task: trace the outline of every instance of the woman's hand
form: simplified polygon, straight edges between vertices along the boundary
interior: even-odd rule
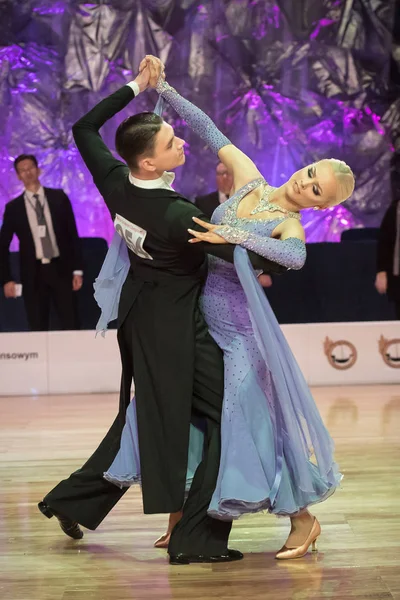
[[[222,237],[213,231],[221,226],[208,223],[201,220],[196,217],[193,217],[193,221],[208,231],[204,232],[199,232],[188,228],[189,233],[194,236],[194,239],[190,239],[189,243],[207,242],[213,244],[227,244],[228,242]]]

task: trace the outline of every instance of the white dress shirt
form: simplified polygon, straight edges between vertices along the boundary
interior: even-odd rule
[[[218,191],[219,199],[219,203],[221,204],[228,200],[228,196],[222,192],[220,191]]]
[[[39,189],[35,194],[31,191],[25,190],[24,194],[24,198],[27,215],[35,247],[36,255],[36,259],[47,261],[43,257],[43,253],[41,239],[39,235],[39,230],[36,211],[35,209],[36,203],[36,199],[33,195],[38,195],[40,204],[44,210],[44,214],[49,233],[50,238],[54,252],[54,258],[59,257],[59,251],[53,225],[50,211],[43,187],[41,185]]]
[[[129,182],[138,187],[145,189],[166,189],[172,191],[174,191],[172,187],[175,178],[175,174],[171,172],[164,172],[162,176],[156,179],[150,180],[146,180],[135,178],[130,172],[129,177]]]
[[[125,84],[128,86],[132,89],[135,95],[135,97],[139,95],[140,91],[139,85],[134,81],[132,81]]]
[[[37,219],[37,216],[35,208],[36,204],[36,199],[34,195],[39,195],[39,201],[44,210],[44,214],[49,233],[50,238],[54,252],[54,258],[60,257],[60,254],[54,229],[50,209],[45,194],[44,188],[41,185],[36,193],[26,190],[24,193],[24,199],[28,220],[30,227],[35,247],[36,259],[40,260],[44,263],[50,262],[43,257],[43,252]],[[83,271],[79,270],[73,272],[73,274],[83,276]]]

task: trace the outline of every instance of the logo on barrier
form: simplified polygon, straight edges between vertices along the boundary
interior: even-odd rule
[[[28,353],[24,352],[8,352],[4,353],[0,353],[0,360],[21,360],[25,361],[32,360],[38,360],[39,358],[39,353],[35,352]]]
[[[344,340],[333,341],[327,336],[324,341],[324,350],[330,365],[337,370],[345,370],[353,367],[357,360],[357,351],[355,347],[351,342]]]
[[[379,347],[379,351],[382,357],[385,364],[392,368],[400,368],[400,338],[387,339],[382,334],[378,342]]]

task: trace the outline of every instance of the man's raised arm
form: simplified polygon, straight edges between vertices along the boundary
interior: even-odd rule
[[[101,137],[99,130],[106,122],[128,105],[141,90],[136,80],[121,88],[99,103],[73,125],[72,131],[76,145],[85,163],[93,177],[96,186],[104,198],[110,193],[121,178],[127,175],[129,170],[126,164],[115,158]]]

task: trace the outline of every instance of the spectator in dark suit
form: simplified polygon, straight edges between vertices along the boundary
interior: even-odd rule
[[[398,198],[389,207],[383,219],[379,232],[377,258],[377,272],[375,286],[378,292],[382,294],[387,293],[389,300],[394,301],[397,319],[400,319],[400,202]]]
[[[18,294],[18,287],[11,272],[9,247],[14,234],[19,238],[19,246],[20,272],[23,296],[29,324],[32,331],[45,331],[49,329],[50,304],[52,300],[58,315],[61,329],[77,329],[77,320],[73,292],[81,288],[83,281],[82,261],[80,244],[71,203],[62,189],[43,188],[39,180],[40,172],[36,156],[22,154],[15,160],[14,165],[18,178],[24,185],[24,192],[6,205],[0,236],[0,283],[3,287],[6,298],[15,298]]]
[[[216,169],[216,176],[217,190],[207,195],[198,197],[195,200],[195,204],[210,220],[214,211],[218,206],[229,198],[230,192],[233,186],[233,175],[228,170],[223,163],[219,162]]]

